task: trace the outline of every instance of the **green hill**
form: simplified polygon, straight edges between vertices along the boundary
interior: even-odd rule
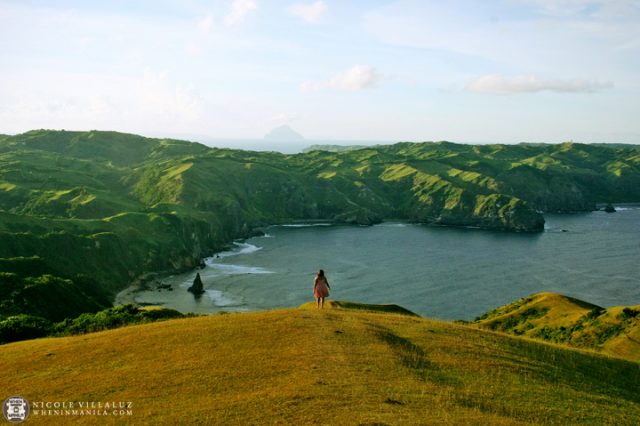
[[[484,328],[559,343],[563,343],[576,347],[593,349],[609,354],[640,362],[640,306],[603,308],[583,301],[553,293],[540,293],[504,306],[487,313],[478,318],[475,323]]]
[[[0,139],[0,257],[6,265],[17,259],[37,257],[44,267],[12,280],[11,291],[0,294],[0,305],[25,308],[0,311],[0,318],[19,313],[36,314],[52,321],[76,314],[78,309],[57,305],[56,312],[26,307],[43,305],[54,292],[58,298],[85,296],[97,302],[86,305],[87,312],[104,308],[102,293],[112,295],[135,280],[143,279],[151,273],[173,273],[197,267],[202,257],[222,249],[234,239],[248,237],[266,225],[293,221],[324,220],[343,223],[374,224],[386,218],[444,225],[480,227],[494,230],[536,232],[543,229],[544,219],[541,212],[592,210],[597,202],[640,202],[640,155],[637,149],[574,144],[548,145],[464,145],[449,143],[402,143],[337,152],[317,151],[294,155],[211,148],[196,143],[101,131],[80,132],[37,130]],[[54,282],[44,274],[61,280],[54,285],[40,286],[41,291],[23,291],[34,281]]]
[[[640,368],[636,363],[490,332],[467,326],[382,311],[390,309],[342,303],[359,309],[334,308],[321,310],[307,308],[189,318],[123,328],[80,336],[42,339],[5,345],[0,352],[0,368],[11,373],[0,376],[0,386],[6,395],[19,394],[31,401],[57,401],[132,402],[130,416],[77,416],[71,419],[32,413],[28,421],[34,424],[58,424],[71,421],[75,424],[244,424],[316,424],[361,425],[467,424],[488,425],[554,424],[633,425],[640,423]]]

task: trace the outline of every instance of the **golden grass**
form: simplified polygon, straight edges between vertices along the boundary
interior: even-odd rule
[[[612,307],[604,309],[583,301],[554,293],[539,293],[530,297],[497,309],[488,317],[477,322],[480,327],[490,328],[494,324],[513,318],[524,316],[532,309],[545,312],[541,316],[529,318],[521,322],[511,330],[529,337],[535,337],[542,327],[558,328],[563,327],[568,329],[575,325],[595,308],[602,311],[596,322],[584,322],[582,326],[573,332],[570,344],[580,347],[596,349],[607,354],[628,359],[634,361],[640,361],[640,321],[634,320],[625,325],[620,316],[625,307]],[[613,335],[599,344],[595,343],[597,334],[602,332],[604,328],[624,325],[624,330],[617,335]],[[631,309],[640,310],[640,306],[632,306]]]
[[[401,314],[414,316],[418,316],[417,314],[405,308],[395,304],[367,304],[344,301],[326,301],[324,305],[324,309],[336,309],[359,310],[377,312]],[[317,305],[316,302],[308,302],[300,306],[300,309],[317,309]]]
[[[329,180],[335,177],[336,175],[336,171],[325,171],[327,172],[322,172],[317,175],[318,178],[326,179]]]
[[[473,424],[486,425],[547,424],[640,424],[639,368],[637,364],[515,338],[462,325],[429,320],[405,314],[386,313],[328,305],[324,311],[310,308],[199,317],[135,326],[80,336],[19,342],[0,347],[0,387],[6,395],[20,394],[31,401],[132,401],[132,417],[88,417],[68,418],[31,416],[28,424],[171,424],[320,424],[355,425]]]
[[[401,180],[409,176],[416,174],[418,171],[414,168],[406,164],[393,164],[386,167],[380,176],[383,181],[396,181]]]
[[[0,190],[5,190],[3,191],[8,192],[14,190],[16,187],[16,185],[8,182],[0,182]]]
[[[177,176],[179,176],[188,170],[193,166],[193,162],[187,162],[185,163],[179,164],[168,169],[165,172],[163,179],[171,179]]]
[[[633,325],[629,327],[623,332],[605,342],[602,348],[603,351],[616,356],[622,357],[640,362],[640,323],[636,320]],[[601,322],[605,324],[614,325],[621,323],[620,316],[625,307],[609,307],[601,318]],[[638,311],[640,310],[640,306],[630,306],[631,309]]]
[[[495,317],[491,317],[486,320],[478,322],[479,324],[490,323],[498,317],[517,317],[532,308],[540,310],[544,308],[548,310],[544,317],[544,325],[551,326],[560,326],[575,322],[588,313],[597,306],[555,293],[542,292],[532,296],[524,303],[516,302],[497,309],[502,311]],[[538,322],[534,319],[530,321],[534,324]]]

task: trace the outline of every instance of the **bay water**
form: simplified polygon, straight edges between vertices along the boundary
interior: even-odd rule
[[[183,312],[212,313],[223,311],[246,311],[293,307],[313,300],[312,288],[316,270],[325,269],[332,291],[330,298],[363,303],[398,304],[423,316],[445,319],[471,320],[483,312],[538,292],[557,292],[603,306],[640,305],[640,206],[618,207],[617,213],[594,212],[575,214],[546,214],[546,231],[535,234],[511,233],[403,223],[385,223],[370,227],[319,224],[274,226],[267,229],[267,235],[235,243],[233,249],[206,259],[204,269],[161,279],[161,284],[171,286],[171,291],[152,282],[145,291],[124,291],[116,300],[121,303],[133,302],[166,306]],[[187,291],[197,272],[201,274],[206,293],[197,298]]]

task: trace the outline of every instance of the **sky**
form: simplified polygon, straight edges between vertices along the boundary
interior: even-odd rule
[[[276,127],[286,124],[309,140],[428,141],[446,140],[466,143],[589,142],[640,143],[640,0],[437,0],[290,0],[147,0],[75,1],[0,0],[0,133],[13,134],[37,128],[80,130],[114,130],[153,136],[229,139],[259,139]]]

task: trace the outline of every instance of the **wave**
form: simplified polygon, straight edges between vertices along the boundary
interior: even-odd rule
[[[211,257],[204,259],[205,264],[210,266],[215,263],[215,259],[221,258],[225,258],[239,255],[244,254],[248,254],[253,253],[262,249],[263,248],[251,244],[239,242],[232,243],[237,247],[231,250],[225,251],[218,253]]]
[[[548,227],[545,223],[543,232],[546,233],[565,233],[569,232],[569,230],[565,228],[559,227]],[[573,231],[574,233],[576,232],[574,231]]]
[[[395,228],[402,227],[402,228],[407,226],[407,224],[403,223],[381,223],[373,226],[384,227],[393,227]]]
[[[217,290],[205,290],[205,293],[210,300],[212,301],[215,306],[220,307],[236,307],[244,304],[235,300],[231,298],[226,295],[221,291]]]
[[[237,254],[246,254],[255,252],[262,249],[262,247],[259,247],[251,244],[245,243],[234,242],[234,244],[240,249],[237,251],[233,251]]]
[[[270,274],[274,272],[261,267],[247,266],[242,265],[226,264],[212,263],[207,266],[218,272],[222,275],[229,275],[252,274]]]
[[[231,250],[218,253],[214,256],[205,259],[206,269],[201,271],[204,279],[214,279],[236,275],[255,274],[270,274],[274,272],[261,267],[233,264],[217,263],[219,259],[246,254],[255,253],[263,248],[252,244],[241,242],[234,242],[235,248]],[[239,302],[232,298],[222,291],[213,289],[205,289],[206,296],[218,307],[233,307],[233,311],[248,311],[248,308],[239,306],[244,306],[244,302]],[[181,286],[186,286],[191,285],[192,278],[188,278]]]

